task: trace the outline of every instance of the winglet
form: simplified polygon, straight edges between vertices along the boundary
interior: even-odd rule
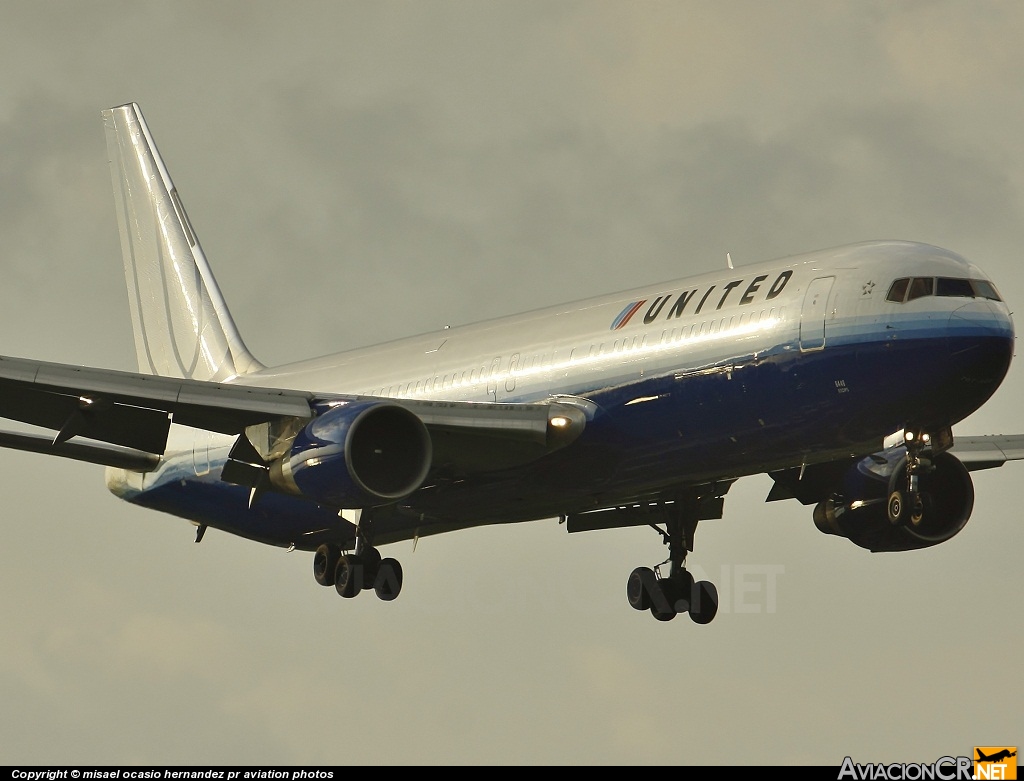
[[[162,376],[221,381],[264,368],[246,348],[236,328],[171,179],[137,104],[132,103],[102,111],[103,116],[133,325],[140,371]]]

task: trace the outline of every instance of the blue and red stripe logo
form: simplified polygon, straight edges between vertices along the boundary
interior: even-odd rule
[[[614,320],[609,330],[617,330],[623,328],[646,301],[646,299],[628,304]]]

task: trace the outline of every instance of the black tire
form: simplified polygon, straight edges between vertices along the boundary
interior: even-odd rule
[[[927,495],[919,494],[914,499],[908,519],[908,523],[915,528],[920,526],[924,520],[928,510],[929,504]]]
[[[358,556],[346,553],[340,556],[335,571],[335,587],[339,595],[345,598],[352,598],[358,595],[362,588],[362,562]]]
[[[675,611],[667,612],[662,612],[652,605],[650,609],[651,614],[656,620],[664,622],[673,620],[677,614]]]
[[[374,586],[374,590],[379,599],[386,601],[391,601],[397,598],[401,591],[403,580],[403,573],[401,565],[398,561],[392,558],[385,558],[380,562]]]
[[[319,546],[314,554],[313,565],[314,577],[319,584],[326,587],[335,586],[335,573],[340,553],[339,548],[332,544],[326,543]]]
[[[675,592],[673,596],[672,603],[675,607],[677,613],[688,613],[694,599],[694,579],[691,573],[684,569],[681,574],[676,576],[675,581]]]
[[[709,624],[717,615],[719,603],[717,590],[713,583],[706,581],[700,581],[695,583],[692,591],[691,606],[689,613],[691,620],[698,624]]]
[[[638,567],[632,571],[627,582],[627,599],[631,607],[641,611],[651,609],[651,600],[648,591],[648,584],[655,582],[655,575],[651,569],[644,567]]]
[[[374,589],[381,562],[382,561],[380,552],[375,548],[366,546],[359,555],[362,560],[363,570],[362,588],[367,590]]]
[[[670,579],[660,579],[652,587],[657,590],[657,594],[650,594],[650,612],[655,619],[662,622],[673,620],[677,614],[675,608],[676,586]]]

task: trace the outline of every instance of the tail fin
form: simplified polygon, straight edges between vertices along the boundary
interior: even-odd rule
[[[140,371],[162,376],[221,381],[264,368],[249,352],[239,335],[169,175],[138,106],[133,103],[102,111],[103,115],[129,299]]]

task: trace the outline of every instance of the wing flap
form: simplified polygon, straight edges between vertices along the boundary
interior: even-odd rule
[[[114,445],[104,445],[69,442],[54,443],[50,437],[4,431],[0,431],[0,447],[61,457],[141,472],[151,471],[156,468],[160,461],[159,457],[150,453]]]
[[[248,426],[285,417],[309,418],[312,395],[304,392],[162,377],[4,357],[0,357],[0,416],[58,431],[56,442],[79,436],[153,453],[164,453],[170,422],[227,434],[241,433]]]
[[[163,453],[171,420],[166,412],[116,403],[85,396],[36,389],[26,385],[11,384],[0,387],[0,414],[9,419],[32,425],[57,431],[54,442],[62,442],[76,436],[112,443],[152,453]]]

